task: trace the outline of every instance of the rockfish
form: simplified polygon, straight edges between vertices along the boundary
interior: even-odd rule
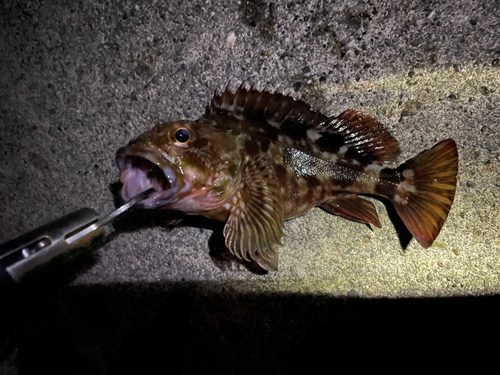
[[[276,270],[278,263],[277,248],[284,234],[284,221],[301,215],[316,206],[353,221],[381,227],[374,204],[357,194],[377,195],[390,199],[409,231],[424,248],[431,246],[445,222],[454,198],[458,168],[458,156],[455,142],[451,139],[444,140],[396,168],[388,167],[400,154],[398,143],[382,125],[374,119],[357,111],[348,110],[336,117],[328,117],[315,111],[306,103],[281,94],[245,88],[243,84],[234,94],[227,88],[222,95],[215,94],[202,117],[195,121],[182,120],[159,124],[118,150],[117,159],[122,184],[121,197],[126,200],[153,186],[156,191],[142,202],[143,207],[177,210],[189,215],[201,215],[224,222],[225,244],[232,254],[247,261],[254,260],[265,270]]]

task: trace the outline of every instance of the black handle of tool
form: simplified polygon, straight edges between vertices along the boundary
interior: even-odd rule
[[[70,235],[93,223],[98,220],[98,216],[96,212],[89,208],[82,208],[42,226],[0,245],[0,283],[6,283],[19,282],[24,276],[32,270],[49,262],[54,258],[79,246],[85,245],[84,241],[70,245],[64,240]]]
[[[3,266],[3,265],[0,264],[0,284],[4,284],[8,285],[9,284],[13,284],[14,282],[12,278]]]

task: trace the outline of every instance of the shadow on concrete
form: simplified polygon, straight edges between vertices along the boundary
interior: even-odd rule
[[[415,299],[398,300],[380,299],[350,299],[319,295],[279,294],[250,294],[238,292],[232,287],[216,283],[153,283],[67,286],[65,278],[55,277],[3,292],[0,328],[4,358],[17,349],[17,366],[20,374],[39,374],[42,367],[45,373],[60,374],[237,374],[271,373],[275,374],[316,373],[325,368],[335,371],[341,366],[366,371],[374,367],[392,366],[393,361],[409,358],[412,368],[430,365],[423,357],[444,359],[437,366],[448,366],[448,356],[459,359],[460,351],[475,347],[485,338],[499,334],[495,305],[499,302],[498,297]],[[418,362],[410,358],[416,356],[422,357]]]

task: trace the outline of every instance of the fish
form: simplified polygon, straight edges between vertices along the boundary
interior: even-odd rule
[[[238,258],[254,262],[267,271],[278,269],[278,250],[284,236],[284,221],[295,218],[318,206],[330,213],[357,222],[382,228],[374,203],[363,196],[383,197],[389,199],[409,231],[422,247],[429,248],[442,229],[454,199],[458,169],[458,153],[454,139],[445,139],[395,168],[390,168],[400,154],[399,142],[375,119],[356,110],[346,110],[336,117],[323,115],[304,102],[285,95],[251,87],[243,83],[235,92],[228,88],[220,94],[215,93],[202,117],[194,121],[181,120],[157,124],[117,151],[116,160],[120,172],[121,196],[125,201],[153,186],[155,192],[141,203],[143,208],[174,210],[189,215],[201,215],[225,223],[223,231],[226,247]]]

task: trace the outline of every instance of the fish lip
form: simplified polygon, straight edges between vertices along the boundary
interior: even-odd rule
[[[156,150],[152,148],[134,147],[134,145],[129,145],[120,148],[117,152],[116,157],[116,162],[120,172],[120,180],[123,185],[120,194],[122,199],[128,201],[134,196],[154,186],[156,191],[147,198],[138,203],[136,206],[149,209],[161,207],[170,203],[179,189],[179,180],[176,168],[167,157],[160,150]],[[143,170],[144,166],[151,170],[148,173]],[[156,183],[154,183],[151,174],[155,176]]]

